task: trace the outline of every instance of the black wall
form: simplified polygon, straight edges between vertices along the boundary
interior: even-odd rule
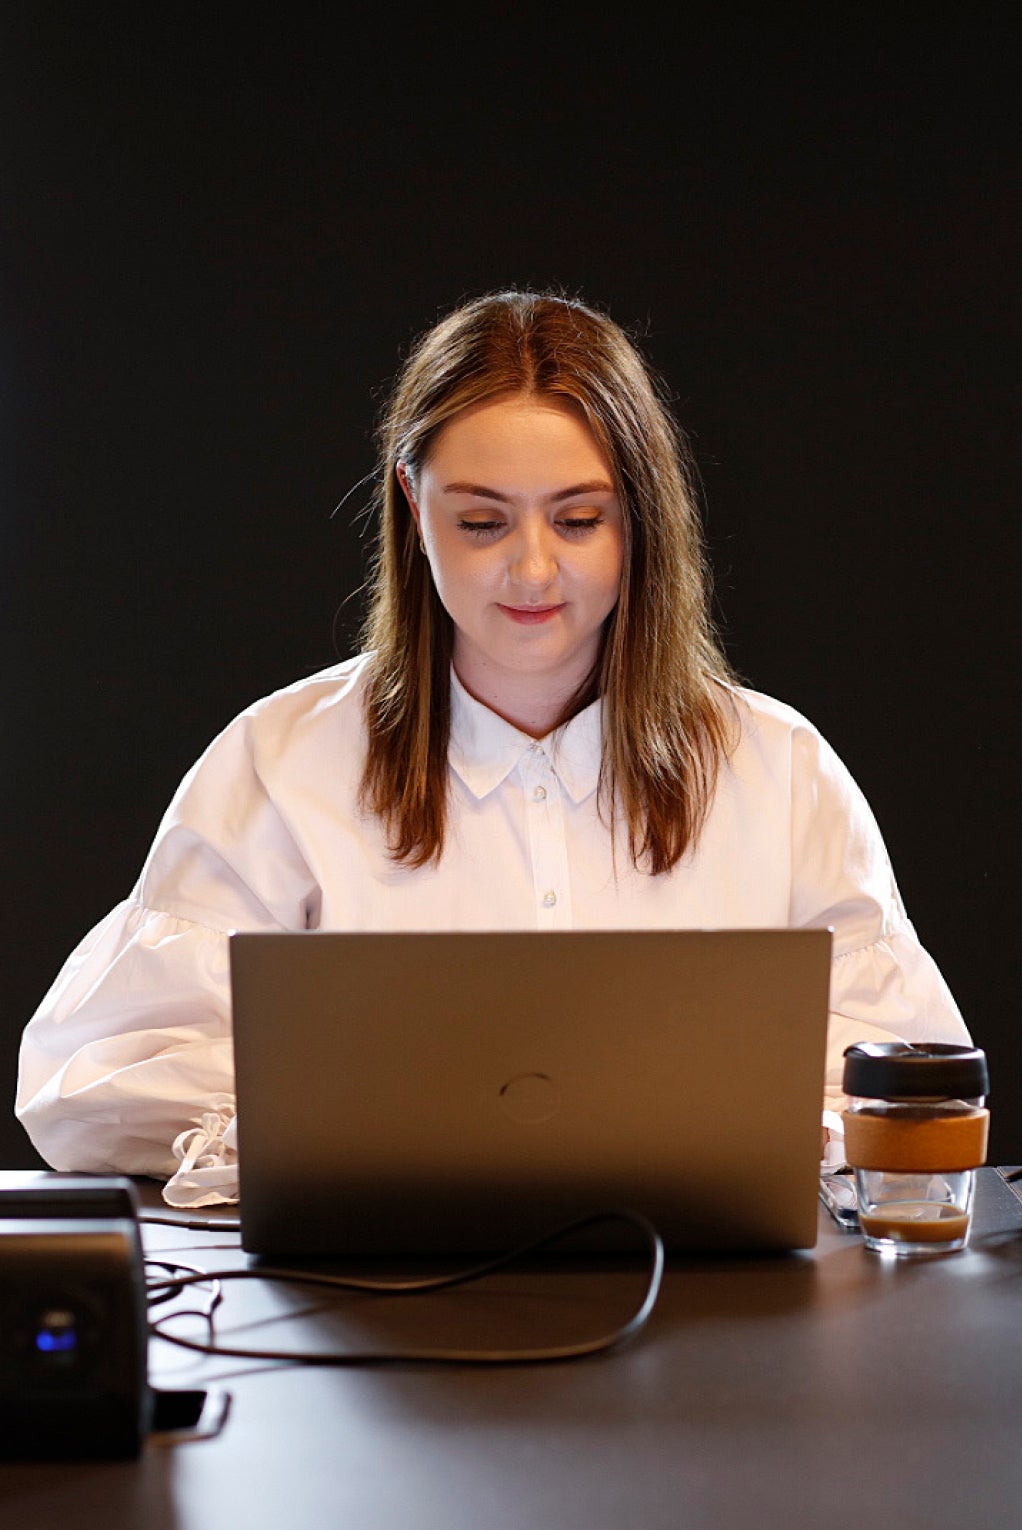
[[[841,752],[869,796],[886,835],[908,908],[992,1062],[995,1158],[1022,1160],[1022,1079],[1016,1062],[1015,801],[1007,775],[1016,692],[1017,520],[1011,402],[1017,329],[1014,75],[1020,37],[1015,8],[988,6],[941,21],[932,7],[780,8],[690,7],[670,44],[647,15],[571,16],[553,7],[384,14],[382,8],[303,7],[260,22],[246,6],[6,6],[0,22],[2,529],[4,887],[7,893],[0,1083],[12,1092],[19,1032],[74,941],[131,887],[169,793],[210,736],[251,699],[350,650],[363,557],[358,493],[330,511],[372,466],[371,430],[380,391],[412,337],[458,298],[502,284],[563,284],[634,328],[672,387],[701,464],[720,619],[732,658],[748,680],[807,711]],[[0,1161],[35,1161],[8,1112],[0,1116]]]

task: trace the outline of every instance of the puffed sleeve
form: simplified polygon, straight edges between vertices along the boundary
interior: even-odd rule
[[[236,1157],[233,1146],[234,1097],[227,938],[232,930],[304,929],[317,892],[306,864],[266,789],[247,713],[218,738],[184,781],[165,815],[135,892],[95,927],[71,955],[23,1033],[15,1110],[42,1157],[57,1169],[170,1177],[166,1195],[177,1204],[201,1205],[237,1197]]]
[[[795,729],[792,742],[792,883],[790,923],[803,927],[833,927],[834,937],[827,1057],[825,1124],[839,1136],[844,1048],[855,1041],[895,1039],[968,1042],[969,1034],[957,1006],[935,962],[923,948],[906,913],[878,825],[865,798],[836,753],[809,724]]]

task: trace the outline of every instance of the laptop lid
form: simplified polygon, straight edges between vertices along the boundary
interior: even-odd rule
[[[647,1215],[672,1250],[785,1249],[812,1246],[816,1241],[820,1128],[830,968],[830,930],[234,934],[230,942],[237,1089],[242,1242],[247,1251],[273,1257],[459,1253],[507,1249],[588,1213],[628,1206]]]

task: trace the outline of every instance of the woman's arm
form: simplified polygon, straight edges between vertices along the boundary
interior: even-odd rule
[[[860,789],[831,747],[810,727],[797,728],[792,738],[792,871],[791,924],[804,927],[832,927],[834,939],[827,1052],[826,1093],[827,1125],[832,1139],[840,1137],[839,1113],[846,1101],[841,1087],[844,1049],[853,1042],[891,1039],[969,1042],[969,1032],[939,968],[922,945],[906,913],[878,825]],[[841,1142],[832,1140],[831,1157],[841,1157]]]
[[[304,928],[315,897],[311,874],[266,791],[247,713],[220,736],[182,784],[160,828],[136,891],[96,926],[71,955],[23,1033],[16,1110],[29,1136],[45,1160],[57,1168],[178,1177],[170,1193],[188,1197],[191,1205],[237,1193],[231,1134],[234,1098],[228,954],[229,931]]]
[[[169,1178],[181,1165],[172,1145],[182,1132],[199,1126],[208,1110],[231,1119],[234,1102],[226,932],[149,909],[133,898],[118,906],[90,933],[69,958],[23,1034],[15,1111],[45,1161],[62,1170],[115,1171]]]

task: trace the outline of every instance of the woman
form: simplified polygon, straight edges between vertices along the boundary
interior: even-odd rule
[[[165,817],[134,893],[81,942],[25,1031],[17,1111],[42,1155],[57,1168],[169,1175],[168,1200],[200,1205],[236,1195],[227,938],[230,930],[833,926],[834,949],[827,1085],[837,1105],[843,1047],[868,1038],[967,1039],[964,1025],[941,977],[907,921],[875,821],[848,773],[810,723],[788,706],[737,686],[709,628],[704,563],[685,447],[642,357],[610,319],[562,296],[509,291],[464,304],[423,337],[400,373],[380,430],[380,524],[364,653],[255,704],[224,731],[184,780]]]

